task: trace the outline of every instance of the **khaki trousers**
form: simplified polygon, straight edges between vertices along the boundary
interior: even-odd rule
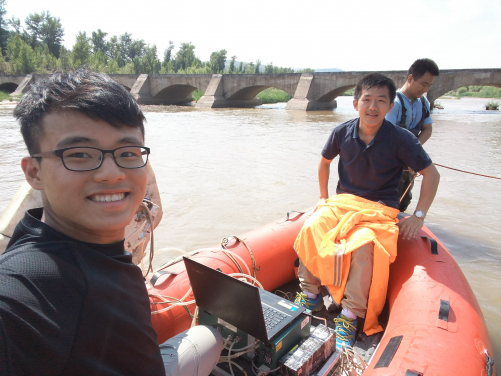
[[[350,269],[344,293],[344,297],[341,301],[341,307],[348,309],[358,317],[365,318],[367,309],[367,303],[372,279],[373,269],[373,257],[374,247],[372,242],[359,248],[351,253],[351,262]],[[298,272],[301,287],[303,291],[319,295],[320,291],[321,281],[308,271],[308,269],[300,262]]]

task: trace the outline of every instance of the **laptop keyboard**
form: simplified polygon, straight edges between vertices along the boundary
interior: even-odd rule
[[[272,308],[266,307],[265,309],[263,306],[264,310],[263,313],[264,315],[267,332],[268,331],[272,329],[279,323],[287,317],[287,316],[279,311]]]

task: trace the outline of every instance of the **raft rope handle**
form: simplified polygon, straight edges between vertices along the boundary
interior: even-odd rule
[[[437,166],[461,172],[479,176],[496,179],[501,180],[501,177],[497,177],[488,175],[481,174],[467,171],[454,168],[446,166],[440,164],[434,163]]]
[[[172,309],[177,306],[182,306],[188,313],[192,319],[196,320],[196,314],[195,316],[191,314],[186,306],[197,303],[193,300],[187,302],[183,302],[192,291],[191,286],[185,295],[180,299],[178,299],[160,294],[148,293],[148,295],[152,297],[156,297],[162,300],[161,302],[150,302],[150,304],[171,304],[171,306],[158,310],[150,312],[152,315],[161,313]],[[233,276],[242,276],[252,281],[260,287],[263,288],[263,287],[259,281],[251,276],[250,275],[250,271],[247,265],[241,257],[237,254],[231,251],[226,250],[225,254],[235,256],[244,264],[249,274],[241,273],[233,273],[228,275]],[[230,258],[234,263],[236,263],[240,270],[242,269],[240,265],[236,259]],[[180,249],[176,249],[179,251],[191,258],[190,254]],[[165,268],[169,265],[167,265],[155,270],[156,273],[160,268]],[[148,279],[146,279],[148,284],[153,287]],[[174,300],[170,301],[165,298],[167,298]],[[216,249],[217,251],[221,251],[221,249]]]
[[[231,239],[229,238],[233,238],[240,242],[246,247],[249,252],[253,265],[253,277],[256,278],[257,274],[257,268],[255,258],[253,252],[244,240],[236,236],[230,236],[222,239],[221,243],[221,247],[225,250],[227,250],[227,245]],[[241,268],[237,265],[237,267]]]
[[[407,188],[401,197],[399,201],[400,202],[401,202],[409,190],[411,188],[412,184],[417,177],[422,176],[422,175],[417,172],[416,171],[413,175],[413,178],[410,184],[409,184]],[[406,171],[410,171],[408,170],[403,170]]]

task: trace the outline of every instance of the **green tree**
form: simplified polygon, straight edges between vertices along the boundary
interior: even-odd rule
[[[0,44],[1,54],[6,55],[7,43],[9,37],[9,33],[8,28],[9,24],[7,20],[4,18],[7,11],[6,8],[6,0],[0,0]]]
[[[44,45],[38,46],[34,49],[34,62],[36,69],[36,73],[42,73],[40,74],[46,73],[55,70],[57,67],[57,58],[52,54],[51,54],[49,49],[47,45],[43,44]]]
[[[91,70],[95,72],[104,72],[106,67],[107,60],[106,56],[101,50],[97,50],[96,52],[90,55],[88,61],[88,66],[89,64]]]
[[[87,64],[90,56],[90,45],[87,37],[86,32],[79,32],[76,38],[76,42],[73,47],[71,54],[71,63],[74,68],[78,68],[79,67]]]
[[[265,66],[264,73],[267,74],[273,74],[274,72],[273,73],[273,68],[274,68],[272,63],[271,62]]]
[[[239,74],[243,73],[243,62],[240,62],[239,66],[238,71]]]
[[[169,46],[164,52],[164,58],[162,64],[162,69],[163,67],[166,71],[167,70],[169,62],[171,61],[172,57],[172,52],[175,47],[174,43],[171,41],[169,41]]]
[[[108,59],[107,69],[107,73],[110,74],[117,74],[119,71],[119,67],[117,61],[112,58]]]
[[[108,47],[107,43],[105,39],[108,34],[100,29],[99,28],[96,32],[92,32],[91,37],[91,43],[92,51],[94,54],[98,52],[99,51],[106,55],[108,51]]]
[[[249,74],[255,74],[255,64],[253,62],[249,62],[251,63],[246,64],[244,68],[244,72],[242,73]]]
[[[63,29],[59,18],[52,17],[49,12],[42,11],[42,13],[37,13],[29,14],[25,21],[26,27],[30,36],[32,49],[45,43],[48,46],[49,50],[54,56],[59,57],[59,50],[62,45],[64,34],[64,29]]]
[[[259,59],[256,61],[255,72],[253,73],[257,74],[261,73],[260,71],[261,61]]]
[[[153,47],[147,46],[145,49],[145,53],[141,60],[141,73],[154,74],[159,74],[161,67],[161,63],[157,57],[157,49],[156,45],[151,46]],[[138,73],[140,72],[135,72]]]
[[[71,69],[71,51],[67,50],[63,45],[60,49],[59,60],[58,58],[57,65],[58,69],[64,70],[66,71]]]
[[[131,33],[125,33],[120,35],[118,39],[119,46],[121,55],[123,58],[125,64],[132,62],[135,57],[142,58],[145,53],[146,43],[142,40],[134,40]]]
[[[113,59],[118,66],[119,67],[123,67],[125,64],[124,58],[121,52],[121,47],[117,37],[113,35],[107,43],[107,56],[109,59]]]
[[[174,67],[174,71],[177,72],[180,70],[184,70],[189,67],[201,67],[202,65],[201,61],[195,55],[195,46],[191,43],[181,43],[181,46],[173,62]]]
[[[229,68],[229,73],[234,73],[235,71],[235,61],[237,57],[237,55],[236,57],[235,55],[231,57],[231,60]]]
[[[209,65],[212,73],[221,73],[224,71],[225,67],[226,59],[226,55],[227,51],[225,49],[221,49],[223,50],[213,52],[210,57],[210,60]]]
[[[35,54],[33,50],[30,45],[23,40],[19,35],[15,34],[9,38],[7,45],[7,56],[9,57],[10,69],[12,73],[18,73],[27,74],[35,72],[36,68],[35,63]]]

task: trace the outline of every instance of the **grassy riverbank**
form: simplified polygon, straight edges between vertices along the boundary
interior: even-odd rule
[[[0,91],[0,102],[4,100],[15,101],[15,100],[10,94],[6,92]]]
[[[501,98],[501,88],[490,86],[476,86],[473,85],[469,86],[461,87],[451,91],[444,95],[460,98],[463,97],[489,98],[497,98],[497,99]]]
[[[283,91],[275,88],[269,88],[257,94],[257,97],[261,100],[263,104],[277,103],[282,102],[287,102],[292,98],[290,95]]]

